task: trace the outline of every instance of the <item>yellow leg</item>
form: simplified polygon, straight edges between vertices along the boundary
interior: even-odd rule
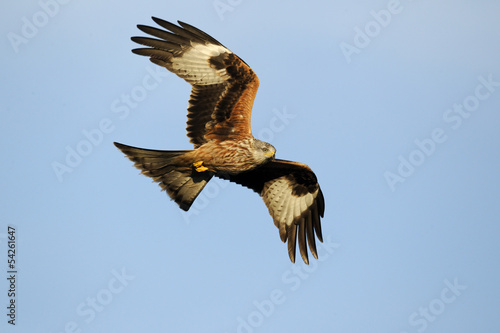
[[[203,165],[203,161],[197,161],[199,162],[194,162],[193,165],[194,166],[196,171],[199,172],[203,172],[208,170],[208,168],[204,166]]]

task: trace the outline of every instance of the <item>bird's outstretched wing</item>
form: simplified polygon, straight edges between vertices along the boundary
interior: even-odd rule
[[[253,170],[235,175],[218,176],[252,189],[261,195],[274,221],[283,242],[288,241],[288,250],[291,261],[295,263],[295,253],[297,238],[301,255],[305,263],[308,263],[307,242],[311,252],[315,258],[318,258],[315,240],[315,234],[322,243],[320,218],[324,216],[324,198],[316,177],[312,170],[305,164],[277,159]]]
[[[192,85],[188,109],[187,134],[193,144],[197,147],[212,139],[222,140],[247,136],[251,136],[251,110],[259,83],[257,76],[246,63],[216,40],[202,31],[188,24],[178,21],[179,26],[163,20],[153,17],[156,23],[168,31],[138,24],[138,29],[157,38],[141,37],[132,37],[133,41],[150,48],[139,48],[132,50],[136,54],[148,56],[152,62],[166,68]]]

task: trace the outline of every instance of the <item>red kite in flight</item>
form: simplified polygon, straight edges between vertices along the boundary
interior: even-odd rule
[[[148,47],[132,50],[137,54],[150,57],[152,62],[167,69],[192,85],[187,118],[187,135],[194,146],[194,150],[168,151],[143,149],[115,143],[143,174],[152,178],[185,212],[213,176],[229,180],[254,190],[261,195],[279,231],[281,241],[287,242],[290,260],[295,263],[295,252],[297,237],[301,255],[305,263],[308,263],[307,242],[312,255],[317,258],[315,235],[322,242],[320,219],[324,214],[324,198],[316,177],[312,170],[305,164],[275,158],[275,148],[270,144],[254,138],[251,132],[251,114],[253,102],[259,85],[258,77],[245,62],[216,40],[199,29],[182,22],[178,25],[153,17],[154,21],[165,30],[142,25],[137,25],[140,30],[156,38],[142,37],[132,37],[132,41]]]

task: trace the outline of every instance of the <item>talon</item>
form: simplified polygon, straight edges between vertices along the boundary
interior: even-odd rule
[[[204,166],[202,166],[195,169],[197,172],[203,172],[208,170],[208,168]]]
[[[208,168],[204,166],[203,165],[203,161],[197,161],[199,162],[194,162],[193,165],[194,166],[196,171],[199,172],[203,172],[208,170]]]

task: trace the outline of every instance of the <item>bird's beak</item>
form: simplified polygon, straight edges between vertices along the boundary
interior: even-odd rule
[[[270,150],[267,154],[266,152],[266,156],[269,158],[274,159],[275,157],[275,153],[271,151]]]

